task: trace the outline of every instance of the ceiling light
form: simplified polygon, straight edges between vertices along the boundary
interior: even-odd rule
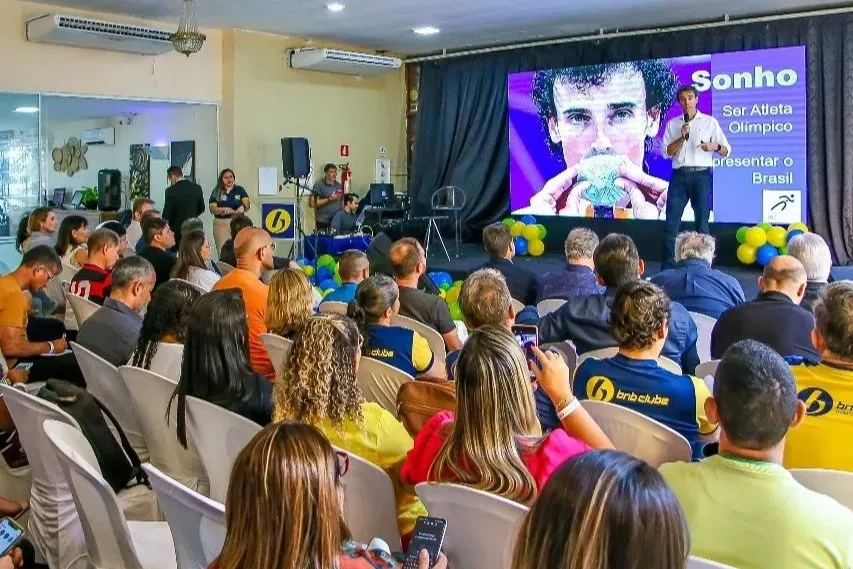
[[[416,27],[411,30],[416,34],[426,36],[438,34],[441,31],[437,28],[432,26],[419,26],[421,27]]]
[[[332,12],[338,12],[342,11],[345,7],[345,4],[338,2],[331,2],[326,5],[327,9]]]
[[[39,111],[39,107],[25,106],[21,106],[16,108],[14,112],[19,113],[25,113],[29,114],[34,113],[38,113]]]

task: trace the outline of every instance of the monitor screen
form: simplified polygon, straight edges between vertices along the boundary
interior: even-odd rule
[[[53,196],[52,203],[56,206],[61,206],[64,202],[65,198],[66,190],[65,188],[55,188],[53,191]]]
[[[370,205],[379,206],[385,205],[392,201],[394,194],[394,188],[393,184],[376,183],[370,184],[369,195],[369,200]]]
[[[75,191],[70,204],[73,207],[78,207],[82,205],[82,203],[84,192],[80,190]]]

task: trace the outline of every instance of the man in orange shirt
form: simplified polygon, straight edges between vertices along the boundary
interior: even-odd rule
[[[213,290],[238,289],[243,293],[248,325],[250,357],[252,368],[272,382],[275,378],[275,372],[270,357],[260,339],[260,334],[268,332],[264,321],[268,298],[268,286],[261,281],[260,277],[263,272],[274,268],[273,253],[275,247],[269,234],[264,229],[251,227],[240,231],[233,242],[237,265],[235,269],[223,277],[214,285]]]

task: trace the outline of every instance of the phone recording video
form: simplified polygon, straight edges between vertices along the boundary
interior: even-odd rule
[[[421,550],[426,549],[429,555],[429,567],[433,567],[437,562],[443,541],[447,523],[445,519],[432,517],[426,517],[422,516],[417,519],[408,548],[404,565],[404,569],[418,569],[418,558]]]
[[[533,359],[535,355],[532,350],[532,346],[538,346],[538,328],[533,325],[513,325],[512,331],[519,345],[524,351],[527,359]]]
[[[0,519],[0,557],[4,556],[10,553],[13,548],[20,543],[24,535],[24,530],[19,524],[9,517]]]

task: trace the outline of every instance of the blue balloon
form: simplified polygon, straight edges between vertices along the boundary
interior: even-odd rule
[[[319,286],[324,291],[329,289],[336,290],[339,286],[335,280],[330,278],[322,281]]]
[[[321,283],[327,280],[332,279],[334,275],[332,270],[327,266],[318,267],[316,274],[316,280]],[[325,290],[325,288],[321,286],[322,289]]]
[[[790,242],[792,238],[796,237],[797,235],[801,235],[805,232],[799,229],[795,229],[790,231],[787,233],[786,242]]]
[[[523,255],[527,254],[528,250],[528,243],[526,239],[519,236],[514,238],[514,242],[516,254]]]
[[[301,267],[303,267],[311,264],[311,261],[304,257],[297,259],[297,264]]]
[[[317,285],[316,280],[314,276],[310,277],[309,276],[309,281],[312,286]]]
[[[769,244],[765,244],[759,248],[756,252],[756,261],[760,266],[764,266],[779,254],[777,248]]]
[[[520,221],[527,225],[534,225],[536,224],[536,220],[534,216],[530,215],[525,215],[520,218]]]
[[[452,276],[447,272],[429,272],[428,277],[434,282],[435,286],[440,288],[445,283],[451,286],[452,282]]]

